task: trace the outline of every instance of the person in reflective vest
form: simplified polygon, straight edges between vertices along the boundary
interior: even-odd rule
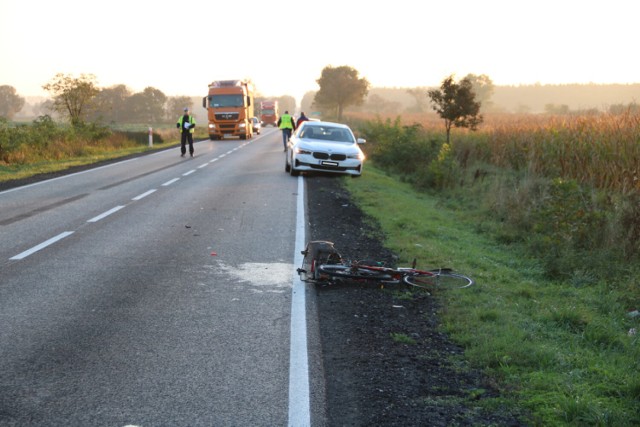
[[[184,157],[186,154],[186,144],[188,141],[189,147],[189,152],[192,158],[194,154],[193,138],[193,134],[196,124],[195,118],[189,114],[189,109],[185,107],[183,115],[179,117],[177,124],[177,128],[181,131],[181,157]]]
[[[284,151],[287,151],[288,140],[289,141],[292,133],[295,129],[295,123],[291,115],[289,115],[288,111],[284,111],[286,112],[278,119],[277,125],[282,131]]]

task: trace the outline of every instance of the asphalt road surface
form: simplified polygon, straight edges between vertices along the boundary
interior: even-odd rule
[[[294,333],[299,318],[292,323],[296,296],[309,305],[295,285],[296,231],[300,232],[300,181],[285,174],[280,133],[273,128],[250,140],[203,141],[196,144],[195,158],[181,158],[178,148],[0,193],[0,426],[268,426],[322,424],[320,392],[313,392],[318,379],[308,378],[306,352],[306,328]],[[311,387],[311,404],[306,400]]]

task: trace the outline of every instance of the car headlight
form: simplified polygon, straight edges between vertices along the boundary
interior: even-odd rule
[[[216,127],[215,124],[211,123],[208,125],[210,129],[214,129]]]
[[[359,153],[352,154],[347,156],[347,158],[352,159],[357,159],[362,161],[365,160],[365,156],[364,153],[361,152]]]
[[[246,123],[240,123],[239,126],[239,128],[246,128]]]
[[[310,155],[314,153],[311,151],[300,148],[296,148],[295,152],[297,153],[295,154],[303,154]]]

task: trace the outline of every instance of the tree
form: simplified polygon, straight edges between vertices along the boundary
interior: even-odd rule
[[[313,102],[316,92],[317,91],[307,91],[303,96],[301,101],[300,104],[301,111],[307,112],[307,116],[313,112]]]
[[[166,116],[169,121],[174,121],[178,116],[182,114],[185,107],[193,111],[193,101],[191,97],[185,96],[177,96],[173,97],[169,97],[167,103],[167,107]]]
[[[365,105],[365,110],[373,112],[377,114],[388,113],[397,113],[401,109],[401,105],[399,102],[391,101],[377,94],[373,93],[368,96],[367,101]]]
[[[472,89],[472,83],[467,79],[462,79],[459,83],[455,83],[453,74],[444,79],[439,89],[433,89],[428,91],[428,95],[433,103],[433,108],[437,113],[445,121],[446,135],[448,144],[450,141],[450,131],[452,126],[468,128],[474,131],[482,121],[482,117],[479,113],[481,104],[475,100],[475,94]]]
[[[277,98],[279,109],[279,113],[282,114],[287,110],[292,115],[294,114],[296,107],[296,101],[294,97],[289,95],[283,95]]]
[[[117,123],[123,120],[126,114],[127,100],[131,96],[131,92],[124,84],[120,84],[107,88],[102,89],[97,95],[95,99],[93,113],[91,116],[94,120],[100,119],[108,123]]]
[[[166,95],[161,91],[152,87],[146,87],[143,92],[136,93],[127,99],[127,112],[128,116],[125,121],[132,123],[161,123],[165,115],[165,106],[167,99]]]
[[[0,117],[3,117],[9,120],[12,120],[16,113],[23,109],[25,103],[25,99],[17,95],[14,87],[8,85],[0,86]]]
[[[82,74],[77,78],[59,72],[51,81],[43,86],[43,89],[49,92],[53,95],[53,110],[63,115],[68,117],[72,125],[76,126],[82,124],[85,116],[91,108],[91,102],[99,92],[97,85],[95,76],[91,74]]]
[[[484,74],[481,75],[469,74],[464,78],[471,82],[473,91],[475,94],[475,99],[481,104],[483,111],[487,111],[493,107],[493,102],[490,100],[494,93],[495,87],[490,77]]]
[[[320,87],[314,98],[314,104],[334,110],[335,110],[338,121],[341,121],[344,110],[347,106],[354,105],[361,105],[364,101],[369,89],[370,84],[365,77],[359,78],[357,69],[347,66],[341,66],[337,67],[327,66],[322,70],[321,77],[316,81]]]
[[[428,103],[424,100],[424,89],[419,87],[415,88],[407,89],[406,92],[412,96],[413,96],[416,102],[415,106],[408,108],[406,112],[415,113],[424,113]]]

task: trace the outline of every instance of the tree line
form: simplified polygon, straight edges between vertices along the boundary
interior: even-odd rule
[[[44,85],[43,89],[51,95],[51,99],[45,102],[40,110],[44,110],[68,120],[72,125],[76,125],[87,122],[108,124],[123,123],[172,123],[184,107],[193,108],[193,98],[186,96],[169,97],[160,90],[153,87],[146,87],[142,92],[133,92],[126,85],[121,84],[105,88],[99,88],[95,75],[89,74],[82,74],[77,77],[67,74],[59,73]],[[0,87],[0,116],[10,120],[22,109],[25,103],[24,98],[18,95],[12,86],[5,85]]]
[[[493,90],[493,84],[487,76],[481,76],[469,75],[458,81],[451,75],[443,80],[441,86],[427,91],[419,90],[409,92],[420,102],[427,104],[444,120],[446,135],[448,144],[450,137],[451,127],[461,127],[475,130],[483,119],[480,110],[483,100],[488,101]],[[321,109],[330,117],[335,117],[338,121],[342,121],[344,110],[350,106],[363,104],[369,91],[370,84],[366,78],[360,76],[357,70],[349,66],[341,66],[337,67],[327,66],[322,71],[321,77],[317,81],[320,88],[314,95],[311,106]]]
[[[148,87],[141,92],[133,93],[123,84],[99,89],[95,75],[91,74],[82,74],[78,77],[63,73],[59,73],[42,87],[53,96],[49,108],[68,120],[72,126],[79,126],[86,122],[111,124],[118,123],[160,123],[173,121],[176,112],[185,107],[192,109],[193,101],[188,96],[168,97],[159,89]],[[469,76],[456,83],[452,75],[444,79],[440,88],[429,90],[426,94],[418,92],[412,93],[418,99],[428,96],[435,111],[444,120],[448,140],[451,127],[465,127],[473,129],[483,120],[479,112],[482,102],[477,100],[478,97],[489,98],[492,88],[491,80],[482,75],[473,79]],[[324,111],[326,116],[341,121],[345,108],[354,105],[362,105],[371,85],[365,77],[361,77],[355,68],[346,65],[336,67],[326,66],[317,80],[320,89],[315,94],[312,105]],[[24,100],[15,93],[15,89],[10,87],[2,87],[2,93],[7,99],[7,108],[4,112],[9,118],[22,108]],[[288,97],[283,97],[282,104],[288,104]]]

